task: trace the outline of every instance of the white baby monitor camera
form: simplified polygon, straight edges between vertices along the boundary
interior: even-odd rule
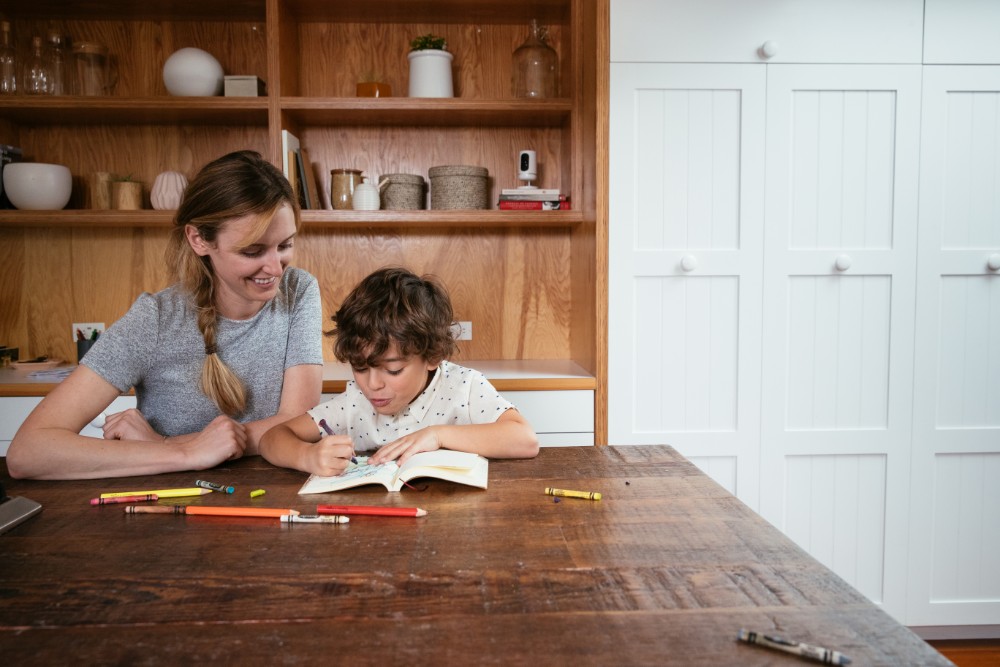
[[[537,178],[537,161],[536,152],[532,150],[523,150],[519,152],[518,163],[518,176],[519,180],[529,181],[528,185],[523,187],[532,187],[529,182]]]

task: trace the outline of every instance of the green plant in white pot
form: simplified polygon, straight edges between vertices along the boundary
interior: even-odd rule
[[[454,97],[451,64],[454,56],[447,50],[446,38],[430,34],[413,38],[410,44],[411,50],[408,55],[410,65],[408,95],[412,97],[432,97],[439,98]]]

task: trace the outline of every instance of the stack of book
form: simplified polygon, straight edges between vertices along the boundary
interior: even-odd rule
[[[499,210],[570,210],[570,203],[568,197],[560,193],[559,189],[527,188],[518,188],[502,189],[498,205]]]

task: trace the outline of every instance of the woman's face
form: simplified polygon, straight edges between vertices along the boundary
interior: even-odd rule
[[[277,211],[263,235],[248,247],[241,247],[256,222],[254,215],[230,220],[222,226],[213,243],[205,241],[193,226],[187,226],[188,241],[199,256],[209,257],[216,279],[216,306],[220,315],[230,319],[247,319],[258,313],[264,304],[276,296],[282,274],[293,258],[293,243],[296,233],[294,214],[289,205],[283,205]]]

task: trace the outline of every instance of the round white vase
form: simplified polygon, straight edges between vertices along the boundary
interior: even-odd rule
[[[164,83],[170,94],[177,96],[217,96],[222,94],[224,86],[224,72],[220,63],[208,52],[192,47],[185,47],[173,53],[164,64],[163,73]]]
[[[410,65],[408,95],[412,97],[444,98],[453,97],[452,65],[453,55],[448,51],[432,49],[410,51],[408,57]]]

